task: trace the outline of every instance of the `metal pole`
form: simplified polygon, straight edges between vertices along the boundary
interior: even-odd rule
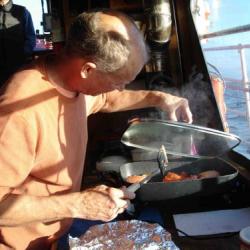
[[[200,39],[204,39],[216,37],[221,36],[228,35],[232,34],[245,32],[250,31],[250,24],[248,24],[246,25],[240,26],[228,29],[215,32],[206,34],[200,36]]]
[[[42,12],[43,16],[44,14],[44,0],[41,0]]]
[[[250,128],[250,96],[249,81],[247,71],[247,67],[245,53],[245,49],[241,47],[241,44],[239,44],[239,50],[241,63],[242,75],[243,79],[242,79],[244,86],[245,90],[246,104],[247,110],[247,114],[248,124]]]
[[[47,10],[48,14],[52,14],[52,12],[51,1],[49,0],[45,1],[47,2]]]

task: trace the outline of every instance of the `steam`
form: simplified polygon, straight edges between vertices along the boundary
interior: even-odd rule
[[[195,66],[194,66],[191,73],[188,78],[188,82],[184,84],[181,90],[181,95],[189,100],[189,104],[192,112],[194,115],[194,121],[198,121],[199,125],[209,127],[209,123],[210,123],[214,116],[214,106],[211,101],[209,97],[211,93],[211,87],[210,83],[206,82],[202,73],[197,71]]]
[[[204,80],[204,76],[201,72],[197,71],[196,66],[193,66],[192,70],[188,77],[188,81],[184,84],[180,90],[173,86],[174,85],[165,80],[161,81],[163,79],[160,77],[155,79],[155,81],[151,83],[152,89],[162,91],[168,93],[186,98],[189,102],[190,108],[193,114],[194,122],[195,124],[207,127],[209,127],[209,123],[210,123],[214,116],[214,106],[209,97],[211,94],[211,88],[210,83]],[[151,118],[159,119],[168,120],[168,117],[166,113],[160,110],[156,112],[149,112],[147,115]]]

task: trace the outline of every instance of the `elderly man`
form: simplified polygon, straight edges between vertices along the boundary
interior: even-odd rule
[[[191,123],[192,117],[187,100],[157,91],[134,91],[124,90],[125,86],[131,82],[141,70],[148,58],[147,50],[143,38],[133,22],[126,15],[116,12],[104,11],[84,13],[78,16],[72,24],[64,51],[59,55],[50,55],[39,59],[32,65],[17,73],[8,81],[1,98],[0,111],[0,216],[0,249],[49,249],[52,243],[68,230],[72,222],[72,218],[108,221],[112,220],[128,206],[129,200],[134,198],[135,194],[122,189],[111,188],[103,185],[80,191],[87,140],[87,116],[96,112],[109,112],[149,107],[158,107],[167,112],[171,120],[176,120],[176,114],[180,112],[184,121]]]

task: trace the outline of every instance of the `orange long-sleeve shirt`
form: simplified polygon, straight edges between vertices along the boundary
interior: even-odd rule
[[[10,194],[25,194],[37,196],[47,196],[55,194],[79,191],[82,177],[85,155],[87,139],[87,116],[92,113],[100,110],[105,103],[105,95],[101,95],[94,98],[80,94],[78,96],[68,97],[63,94],[53,85],[48,80],[42,66],[44,62],[40,61],[31,68],[15,74],[5,92],[1,97],[0,110],[0,201],[5,198]],[[71,223],[71,220],[64,220],[51,223],[31,223],[24,226],[12,227],[0,227],[0,249],[47,249],[52,242],[67,230]]]

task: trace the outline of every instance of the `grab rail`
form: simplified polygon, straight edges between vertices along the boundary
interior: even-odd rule
[[[250,31],[250,24],[248,24],[246,25],[240,26],[232,28],[219,31],[205,34],[199,36],[201,40],[202,39],[206,39],[209,38],[218,37],[222,36],[229,35],[237,33],[247,32]]]
[[[224,80],[229,83],[235,82],[240,83],[242,83],[242,87],[238,87],[231,85],[227,85],[228,88],[236,90],[243,91],[245,94],[247,111],[246,112],[246,116],[248,121],[248,125],[250,128],[250,89],[249,85],[250,83],[247,70],[247,62],[245,53],[245,49],[249,49],[250,48],[250,44],[246,44],[242,45],[243,44],[237,44],[239,45],[227,46],[221,46],[217,47],[203,48],[203,50],[207,52],[209,51],[213,51],[232,50],[238,50],[240,55],[241,70],[242,78],[241,80],[237,79],[227,78],[225,76]],[[214,33],[218,34],[221,32],[216,32]],[[205,35],[202,36],[205,37]]]

